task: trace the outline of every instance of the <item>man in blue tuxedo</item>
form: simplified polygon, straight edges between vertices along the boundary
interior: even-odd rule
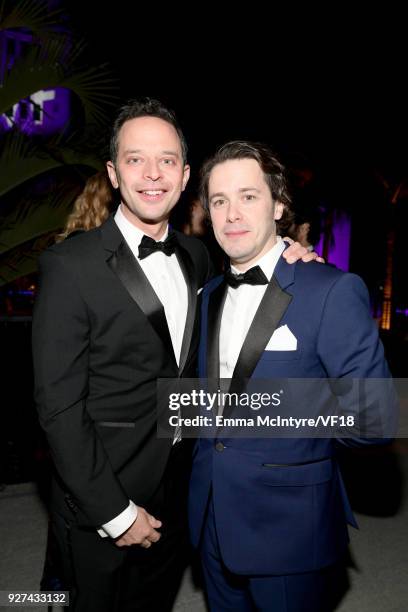
[[[230,379],[233,386],[241,380],[261,378],[343,379],[346,383],[345,397],[340,400],[347,407],[347,382],[343,377],[388,379],[390,375],[375,325],[370,315],[367,289],[360,278],[329,266],[298,263],[290,267],[282,256],[286,244],[277,236],[277,223],[291,208],[283,165],[266,146],[245,142],[232,142],[223,146],[203,167],[201,181],[202,199],[209,211],[216,239],[231,259],[231,269],[223,276],[212,279],[203,292],[201,342],[199,357],[200,376],[215,379]],[[337,442],[332,438],[298,438],[248,439],[223,437],[222,429],[215,439],[202,439],[197,442],[191,481],[189,507],[192,542],[200,548],[206,586],[211,610],[215,612],[260,610],[266,612],[326,612],[331,609],[330,595],[348,540],[347,523],[355,524],[335,458]],[[366,444],[373,440],[355,438],[341,441],[352,444]],[[376,398],[366,396],[366,406],[374,406]]]

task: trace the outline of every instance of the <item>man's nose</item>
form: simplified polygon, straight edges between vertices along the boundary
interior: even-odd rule
[[[227,212],[227,220],[231,222],[238,221],[241,217],[241,213],[238,204],[234,202],[230,201],[228,205]]]
[[[161,176],[161,172],[159,164],[155,161],[149,161],[146,163],[145,170],[145,174],[144,172],[145,178],[146,178],[150,180],[157,181]]]

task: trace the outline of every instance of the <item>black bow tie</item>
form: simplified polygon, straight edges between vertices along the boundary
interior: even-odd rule
[[[139,259],[143,259],[155,252],[160,251],[169,256],[175,252],[175,248],[177,244],[177,238],[175,232],[169,232],[168,236],[165,241],[156,241],[148,236],[144,235],[139,246]]]
[[[225,274],[225,279],[229,286],[236,288],[242,284],[259,285],[268,284],[268,280],[260,266],[256,266],[241,274],[233,274],[230,268]]]

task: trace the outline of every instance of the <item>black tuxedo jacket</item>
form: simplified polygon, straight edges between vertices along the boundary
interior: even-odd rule
[[[59,483],[56,503],[59,510],[79,524],[97,526],[107,522],[124,510],[130,499],[143,506],[151,497],[161,481],[172,444],[172,439],[158,439],[156,433],[156,379],[196,375],[196,356],[198,345],[198,291],[209,278],[211,268],[208,253],[200,241],[177,232],[179,243],[176,254],[188,286],[188,311],[179,367],[176,362],[163,307],[111,216],[102,226],[54,246],[43,253],[40,259],[40,285],[33,316],[33,348],[36,402],[41,423],[47,435]]]

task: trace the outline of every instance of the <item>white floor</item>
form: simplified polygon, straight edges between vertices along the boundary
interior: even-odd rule
[[[408,612],[408,502],[407,487],[405,487],[403,500],[395,516],[383,518],[357,515],[360,531],[351,530],[351,555],[356,567],[349,571],[351,587],[336,612]],[[46,513],[33,484],[11,485],[0,493],[0,537],[1,547],[0,570],[0,590],[37,590],[42,569],[46,535],[47,519]],[[206,608],[202,594],[192,585],[191,572],[187,571],[178,597],[175,612],[205,612]],[[400,456],[406,483],[408,479],[408,456]],[[26,609],[44,611],[44,608],[31,607]],[[12,610],[16,608],[0,608]]]

